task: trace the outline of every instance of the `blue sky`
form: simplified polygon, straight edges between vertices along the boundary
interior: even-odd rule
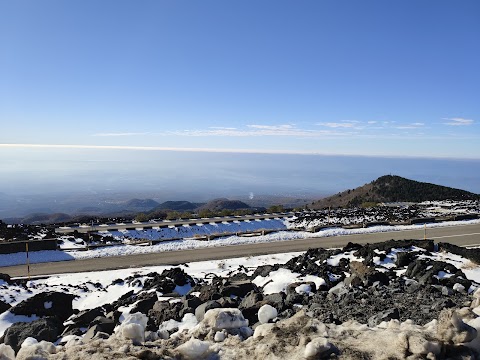
[[[480,158],[480,2],[476,0],[450,1],[372,1],[140,1],[0,1],[0,144],[4,144],[91,146],[138,148],[200,149],[265,152]]]

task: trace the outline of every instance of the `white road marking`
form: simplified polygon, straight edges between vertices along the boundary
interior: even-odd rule
[[[438,239],[443,238],[458,237],[467,236],[480,235],[480,233],[472,233],[470,234],[465,234],[449,235],[442,236],[430,237],[427,238],[431,239]]]

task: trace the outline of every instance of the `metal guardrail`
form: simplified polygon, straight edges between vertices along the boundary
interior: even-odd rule
[[[57,244],[56,239],[52,239],[47,239],[30,240],[14,241],[8,241],[0,242],[0,254],[7,254],[19,252],[23,252],[27,251],[27,245],[29,251],[53,250],[57,250]]]
[[[172,226],[179,227],[185,225],[193,226],[197,224],[219,223],[252,220],[265,220],[279,218],[286,218],[294,216],[294,213],[275,213],[271,214],[260,214],[240,216],[240,217],[235,216],[208,218],[192,219],[155,222],[135,223],[107,224],[95,224],[82,226],[68,227],[61,227],[55,228],[55,232],[61,234],[69,234],[76,231],[80,233],[87,233],[97,231],[119,230],[123,229],[128,230],[144,229],[146,228],[167,227]]]
[[[289,229],[276,230],[268,229],[257,230],[238,232],[228,232],[197,236],[191,239],[202,241],[206,241],[225,236],[259,235],[263,235],[278,231],[304,231],[317,232],[326,228],[340,228],[351,229],[382,225],[388,225],[392,226],[397,225],[422,224],[435,222],[468,220],[480,218],[480,214],[462,214],[464,215],[430,218],[417,218],[402,222],[370,222],[366,223],[345,225],[341,224],[331,224],[307,228]],[[28,242],[29,251],[50,250],[55,250],[58,248],[57,239],[53,238],[45,239],[18,241],[10,241],[0,242],[0,254],[19,252],[24,252]],[[151,245],[163,242],[184,239],[181,237],[176,238],[160,239],[138,239],[138,241],[133,241],[130,245]],[[65,249],[62,251],[80,251],[95,248],[122,245],[120,244],[101,244],[89,243],[85,248]],[[212,222],[222,222],[226,219],[199,219],[200,221],[190,222],[197,224],[201,223],[204,224]],[[247,219],[245,220],[265,219],[265,215],[253,215],[254,219]],[[175,226],[172,222],[164,222],[160,227]],[[270,219],[281,217],[283,215],[270,214]],[[241,220],[237,218],[231,221],[246,221],[242,218]],[[143,229],[139,226],[135,226],[131,229]],[[158,227],[148,223],[148,227]],[[291,217],[290,213],[282,217]],[[100,231],[98,230],[91,230],[85,232]],[[98,226],[97,227],[104,228],[104,226]]]

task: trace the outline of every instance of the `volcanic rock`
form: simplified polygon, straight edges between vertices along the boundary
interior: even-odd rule
[[[45,293],[40,293],[21,302],[10,309],[11,312],[17,315],[27,315],[25,316],[36,315],[39,317],[49,316],[53,316],[63,321],[70,317],[73,314],[72,301],[75,297],[75,295],[58,292],[43,292]]]
[[[53,342],[55,342],[60,334],[62,329],[62,325],[57,318],[51,317],[47,317],[29,323],[23,322],[19,322],[15,323],[6,330],[4,337],[4,343],[11,346],[17,353],[25,338],[32,337],[39,341],[43,340]]]

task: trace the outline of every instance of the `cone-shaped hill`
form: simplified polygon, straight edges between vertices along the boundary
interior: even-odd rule
[[[350,189],[319,200],[312,203],[311,208],[316,209],[331,207],[352,207],[364,205],[369,203],[390,202],[414,202],[446,200],[476,200],[480,199],[480,195],[463,190],[429,183],[416,181],[393,175],[384,175],[372,182],[351,190]]]

